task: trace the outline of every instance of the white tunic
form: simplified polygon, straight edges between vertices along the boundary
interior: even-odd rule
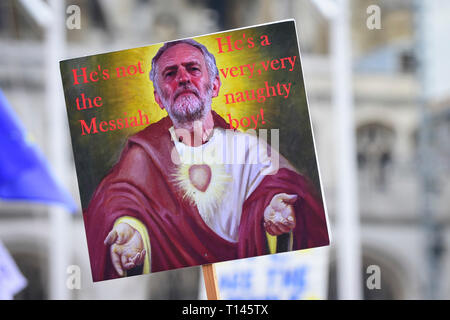
[[[205,222],[213,231],[226,240],[233,242],[238,242],[238,233],[242,211],[243,203],[252,193],[266,175],[277,173],[279,165],[279,153],[271,149],[271,154],[267,154],[267,145],[263,138],[258,138],[254,135],[237,131],[220,128],[214,128],[212,136],[209,141],[198,147],[191,147],[177,140],[173,126],[169,130],[181,163],[176,178],[180,183],[181,188],[185,191],[185,195],[198,209],[200,214]],[[193,165],[201,165],[206,163],[211,169],[211,179],[207,188],[204,192],[195,187],[189,177],[189,168]]]

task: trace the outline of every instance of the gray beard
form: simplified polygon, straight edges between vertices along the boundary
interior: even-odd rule
[[[202,121],[210,110],[211,106],[212,98],[211,96],[212,90],[208,90],[205,97],[198,98],[191,94],[178,97],[172,105],[164,98],[162,99],[166,110],[168,112],[169,116],[176,127],[180,127],[190,129],[195,121]]]

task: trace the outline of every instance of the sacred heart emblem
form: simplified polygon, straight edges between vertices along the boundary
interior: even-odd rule
[[[194,187],[200,191],[205,192],[208,188],[209,185],[211,181],[212,172],[210,167],[209,166],[205,164],[200,164],[202,165],[194,165],[190,166],[189,171],[189,177],[190,181]]]

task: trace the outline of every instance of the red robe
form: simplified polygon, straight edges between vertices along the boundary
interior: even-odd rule
[[[103,242],[116,220],[122,216],[135,217],[145,224],[149,235],[151,251],[151,273],[160,271],[268,254],[265,231],[263,224],[263,213],[273,196],[279,193],[298,194],[298,199],[294,205],[296,218],[296,226],[293,231],[293,250],[329,245],[326,220],[321,199],[315,195],[311,186],[304,177],[286,168],[279,169],[278,174],[266,176],[248,199],[244,202],[237,243],[227,241],[215,233],[202,219],[196,207],[183,199],[180,192],[172,181],[171,175],[176,168],[171,159],[171,152],[174,146],[168,130],[172,125],[170,118],[166,117],[129,138],[118,162],[98,186],[84,214],[84,221],[86,230],[93,281],[119,278],[112,265],[108,246]],[[225,120],[213,112],[215,126],[230,129]]]

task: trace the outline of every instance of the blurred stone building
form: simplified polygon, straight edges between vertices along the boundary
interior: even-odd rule
[[[421,201],[423,195],[419,166],[420,84],[416,75],[414,1],[376,1],[381,10],[381,29],[369,30],[365,24],[368,16],[366,9],[373,1],[352,1],[352,23],[355,117],[361,233],[363,261],[362,282],[367,280],[366,266],[377,265],[381,268],[381,290],[364,289],[364,297],[370,299],[415,299],[424,297],[424,287],[429,282],[428,252],[435,252],[434,259],[439,262],[436,275],[439,279],[438,298],[450,298],[449,276],[443,271],[449,268],[450,256],[445,249],[450,239],[450,205],[449,162],[450,110],[448,100],[442,99],[433,104],[434,124],[431,128],[436,137],[434,149],[440,170],[434,189],[433,213],[440,228],[438,240],[432,248],[426,247]],[[135,0],[131,1],[109,0],[80,0],[69,3],[79,5],[82,13],[81,30],[67,30],[67,58],[135,47],[163,41],[289,18],[296,18],[305,80],[325,195],[332,229],[334,225],[336,170],[334,159],[340,147],[334,143],[334,120],[330,94],[332,90],[328,43],[328,22],[309,0],[258,1],[246,0],[219,1],[195,0]],[[24,11],[20,1],[9,0],[0,2],[0,87],[41,149],[46,153],[52,141],[48,137],[44,103],[43,34]],[[147,299],[197,299],[200,268],[195,267],[147,276],[92,285],[82,217],[79,213],[71,218],[70,241],[70,263],[82,267],[82,289],[69,292],[71,297],[77,299]],[[0,236],[29,282],[28,286],[17,298],[49,298],[48,286],[49,240],[48,209],[38,205],[0,203]],[[78,199],[76,176],[70,144],[67,140],[66,157],[70,172],[61,178],[74,197]],[[332,245],[329,298],[336,299],[336,264]]]

